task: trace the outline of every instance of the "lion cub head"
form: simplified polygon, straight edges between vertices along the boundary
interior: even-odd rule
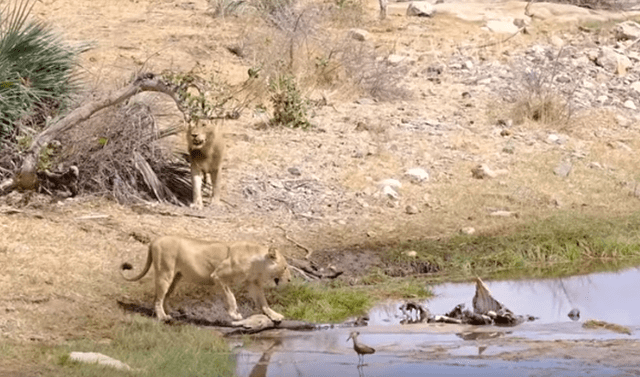
[[[267,256],[271,263],[268,268],[268,279],[273,281],[276,286],[287,284],[291,281],[291,273],[287,262],[284,256],[280,252],[277,248],[273,247],[269,247]]]
[[[216,140],[220,139],[221,127],[217,124],[212,124],[206,121],[197,119],[189,122],[187,133],[188,150],[192,158],[199,158],[206,157],[214,149]]]

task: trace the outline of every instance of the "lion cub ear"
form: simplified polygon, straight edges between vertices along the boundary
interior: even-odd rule
[[[277,255],[278,249],[272,246],[268,248],[268,257],[273,260],[275,260],[277,259]]]

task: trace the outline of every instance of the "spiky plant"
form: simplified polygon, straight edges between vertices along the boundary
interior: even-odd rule
[[[70,96],[78,87],[79,82],[73,70],[79,49],[65,46],[60,37],[43,23],[28,19],[34,4],[29,0],[17,0],[4,2],[0,0],[0,55],[0,147],[8,141],[13,142],[19,133],[21,125],[27,125],[33,129],[40,129],[45,126],[45,120],[48,115],[55,116],[68,103]]]

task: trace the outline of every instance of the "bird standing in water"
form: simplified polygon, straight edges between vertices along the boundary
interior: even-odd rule
[[[359,365],[362,365],[364,362],[364,354],[371,354],[375,353],[375,349],[359,342],[357,338],[360,333],[355,331],[351,332],[347,340],[353,339],[353,344],[354,350],[358,353],[359,361]]]

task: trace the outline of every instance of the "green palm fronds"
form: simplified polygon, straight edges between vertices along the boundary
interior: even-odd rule
[[[52,115],[64,108],[70,96],[78,87],[79,82],[73,72],[78,49],[64,45],[59,36],[41,22],[34,21],[28,18],[34,4],[29,0],[8,1],[5,4],[0,0],[0,145],[16,134],[17,122],[32,119],[30,126],[43,127],[45,115]]]

